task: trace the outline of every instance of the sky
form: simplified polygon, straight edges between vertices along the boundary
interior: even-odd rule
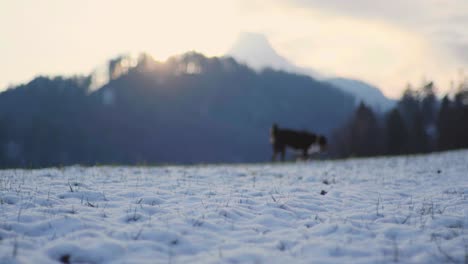
[[[398,98],[409,82],[418,87],[426,80],[434,80],[439,93],[446,93],[451,87],[450,82],[459,82],[468,66],[468,15],[468,0],[353,0],[200,0],[194,1],[174,0],[168,1],[152,0],[82,0],[78,1],[48,0],[6,0],[0,3],[0,91],[11,85],[26,82],[38,75],[64,75],[87,74],[117,55],[147,52],[157,59],[164,60],[169,56],[195,50],[210,56],[220,56],[226,53],[241,32],[251,32],[264,34],[279,53],[298,65],[311,68],[328,76],[338,76],[361,79],[379,87],[389,97]]]

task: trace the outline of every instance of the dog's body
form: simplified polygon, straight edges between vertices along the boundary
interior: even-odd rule
[[[275,161],[278,153],[282,154],[281,155],[281,160],[284,161],[285,156],[286,146],[298,150],[300,150],[303,158],[307,159],[309,150],[312,145],[319,145],[321,152],[325,149],[327,144],[326,139],[324,136],[317,135],[306,131],[297,131],[286,129],[281,129],[274,123],[270,131],[270,138],[273,148],[273,152],[272,161]]]

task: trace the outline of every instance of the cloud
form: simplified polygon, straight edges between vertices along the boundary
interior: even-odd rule
[[[409,22],[413,21],[422,14],[426,13],[427,6],[421,5],[420,0],[408,1],[397,0],[389,2],[389,1],[356,0],[352,1],[340,0],[293,0],[288,3],[302,8],[318,9],[337,13],[348,16],[379,20],[404,21]]]
[[[352,0],[237,0],[242,4],[240,10],[244,15],[240,16],[247,26],[243,30],[261,32],[267,35],[275,49],[299,65],[313,68],[323,73],[361,79],[376,84],[381,87],[386,95],[393,97],[399,97],[406,84],[421,85],[422,79],[433,79],[440,88],[441,95],[447,91],[451,80],[455,79],[460,69],[468,67],[468,30],[468,1],[464,0]]]
[[[449,49],[452,55],[466,65],[468,62],[466,52],[462,52],[463,56],[460,57],[460,46],[465,48],[468,44],[468,14],[468,1],[464,0],[395,0],[391,1],[375,0],[355,0],[351,1],[343,0],[293,0],[286,3],[290,6],[312,10],[320,10],[345,16],[361,19],[375,21],[380,21],[401,27],[401,28],[426,37],[427,41],[432,42],[440,48],[444,48]]]
[[[417,25],[422,26],[433,23],[438,23],[445,20],[452,20],[457,17],[465,21],[468,9],[468,2],[464,0],[411,0],[413,1],[401,0],[386,1],[380,0],[356,0],[352,1],[342,0],[293,0],[288,2],[289,5],[305,8],[326,10],[339,13],[345,15],[370,19],[383,20],[396,24]]]
[[[463,61],[468,63],[468,42],[465,42],[461,43],[453,43],[451,46],[454,53],[459,59]]]
[[[211,0],[189,1],[139,0],[131,2],[120,0],[68,2],[49,0],[40,1],[27,0],[0,2],[0,35],[8,41],[0,42],[0,55],[5,63],[0,65],[0,90],[9,82],[17,82],[28,79],[37,74],[63,74],[86,73],[106,59],[122,52],[147,52],[160,59],[189,50],[196,50],[211,56],[223,54],[234,41],[239,32],[249,31],[265,34],[271,42],[273,48],[298,65],[310,67],[325,73],[362,79],[376,84],[397,98],[408,81],[416,83],[423,75],[429,77],[446,75],[441,83],[447,83],[447,72],[456,74],[457,69],[468,66],[468,57],[465,49],[468,45],[468,1],[464,0],[242,0]]]

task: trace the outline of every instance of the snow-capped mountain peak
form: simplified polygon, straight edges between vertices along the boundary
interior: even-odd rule
[[[257,70],[261,70],[265,68],[270,68],[283,71],[303,74],[308,75],[316,79],[321,79],[320,74],[314,70],[297,66],[281,55],[273,48],[267,37],[262,34],[254,33],[241,33],[232,47],[226,54],[233,57],[240,62],[244,63]]]
[[[395,104],[394,100],[389,99],[381,92],[379,88],[365,82],[359,80],[336,77],[325,78],[324,75],[312,69],[298,66],[296,65],[280,54],[274,49],[266,36],[258,33],[241,33],[232,47],[226,54],[233,57],[240,62],[244,63],[257,70],[262,70],[266,68],[272,68],[278,70],[306,75],[319,80],[327,82],[343,91],[347,92],[356,98],[356,104],[359,104],[361,101],[370,106],[377,112],[385,112],[392,108]]]

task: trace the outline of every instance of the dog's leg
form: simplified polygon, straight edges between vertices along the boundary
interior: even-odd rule
[[[278,143],[273,141],[272,144],[273,155],[272,156],[272,162],[275,162],[276,160],[277,155],[280,150],[280,146],[277,144]]]
[[[285,148],[284,146],[281,150],[281,161],[283,161],[284,163],[285,157]]]
[[[309,158],[308,153],[308,149],[306,148],[302,150],[302,159],[304,160],[308,160],[308,156]]]

